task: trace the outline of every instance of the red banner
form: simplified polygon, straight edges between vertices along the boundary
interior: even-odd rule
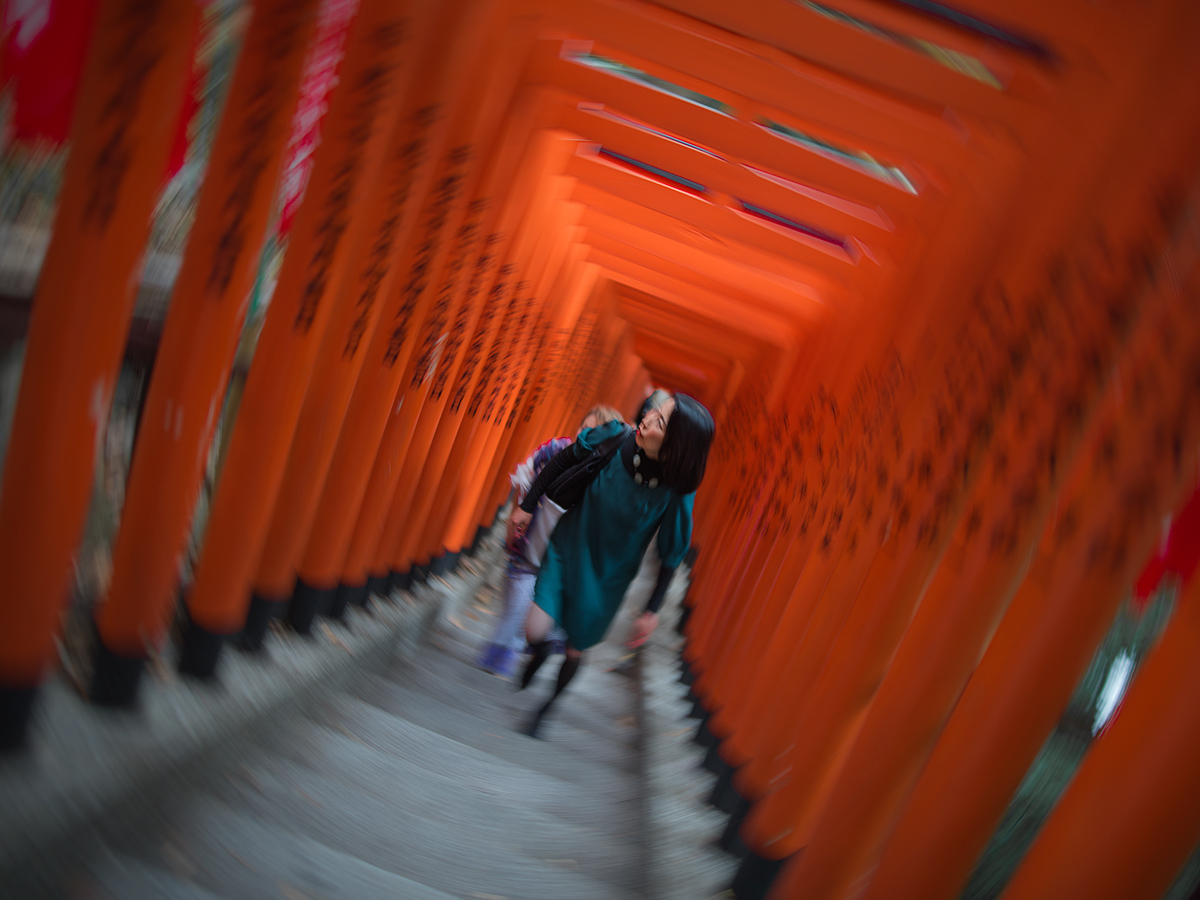
[[[1134,597],[1140,607],[1157,589],[1162,579],[1169,574],[1178,577],[1184,585],[1188,584],[1200,561],[1200,489],[1199,487],[1172,523],[1166,540],[1158,553],[1148,564],[1135,584]]]
[[[11,88],[13,103],[10,140],[25,142],[41,141],[59,145],[68,141],[76,98],[97,15],[99,0],[8,0],[4,5],[4,46],[0,83]],[[194,63],[177,128],[177,135],[166,173],[167,180],[183,165],[189,141],[189,127],[200,103],[198,93],[204,73]],[[192,37],[192,57],[199,42],[199,24],[197,20]]]
[[[321,123],[327,109],[328,96],[335,84],[351,20],[358,7],[358,0],[322,0],[317,29],[304,66],[297,110],[293,119],[281,176],[279,235],[286,235],[302,200],[320,138]]]
[[[4,12],[3,82],[13,90],[12,139],[25,141],[46,140],[59,145],[67,140],[85,58],[95,24],[99,0],[6,0]]]
[[[167,166],[166,179],[170,180],[182,167],[185,161],[191,138],[190,132],[192,123],[201,105],[201,91],[207,74],[196,53],[200,38],[200,24],[198,20],[193,31],[192,64],[186,87],[175,138]]]

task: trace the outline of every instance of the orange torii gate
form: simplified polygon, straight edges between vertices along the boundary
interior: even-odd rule
[[[568,432],[595,401],[635,406],[649,380],[697,395],[718,416],[718,441],[696,507],[696,546],[682,655],[719,806],[732,814],[723,843],[744,855],[733,890],[741,898],[955,897],[1170,514],[1197,481],[1197,218],[1200,135],[1194,117],[1200,11],[1184,0],[1102,9],[1089,3],[893,0],[664,0],[361,0],[315,166],[251,368],[187,604],[180,670],[209,679],[229,638],[255,651],[278,614],[297,632],[455,565],[508,497],[508,470],[546,436]],[[182,88],[192,7],[177,0],[103,0],[50,250],[35,298],[20,398],[0,489],[0,559],[11,584],[0,602],[0,745],[19,747],[49,663],[128,320],[137,265]],[[93,701],[132,704],[146,657],[165,637],[182,549],[239,332],[318,2],[255,0],[151,380],[115,549],[113,581],[97,610]],[[1008,888],[1012,896],[1159,896],[1200,836],[1190,705],[1198,645],[1191,587],[1113,727],[1099,739]]]

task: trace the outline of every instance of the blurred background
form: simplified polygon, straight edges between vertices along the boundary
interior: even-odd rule
[[[843,0],[4,0],[0,103],[0,792],[1,867],[25,895],[323,896],[319,879],[281,889],[295,858],[258,882],[225,880],[212,856],[172,867],[137,842],[157,828],[188,830],[189,764],[211,776],[287,755],[280,745],[316,746],[293,718],[363,737],[346,709],[363,702],[451,742],[408,749],[477,773],[501,758],[499,806],[471,806],[489,787],[393,798],[384,832],[452,806],[463,830],[443,868],[531,823],[503,818],[528,787],[512,770],[531,752],[540,773],[579,787],[582,807],[622,798],[576,881],[555,879],[584,831],[538,846],[533,876],[518,875],[526,848],[477,863],[507,887],[443,878],[412,861],[430,852],[416,837],[359,859],[410,880],[377,888],[381,896],[850,898],[1196,897],[1200,878],[1200,622],[1193,574],[1200,555],[1200,322],[1197,287],[1200,150],[1200,6],[1190,2]],[[631,420],[654,387],[691,394],[712,410],[718,433],[696,504],[694,547],[653,641],[636,656],[623,641],[656,569],[650,558],[582,688],[586,702],[555,750],[495,750],[521,705],[471,665],[500,599],[510,471],[546,438],[572,433],[590,406],[610,403]],[[292,826],[285,803],[244,814],[315,841],[337,816]],[[159,882],[131,863],[104,869],[101,849],[173,872]],[[295,759],[303,784],[327,759]],[[126,837],[105,845],[108,817]],[[424,776],[387,770],[374,783]]]

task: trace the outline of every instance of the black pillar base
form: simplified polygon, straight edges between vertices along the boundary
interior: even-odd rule
[[[183,632],[178,668],[181,674],[204,680],[214,679],[223,645],[227,636],[209,631],[189,618]]]
[[[735,897],[739,900],[764,900],[778,875],[789,858],[774,860],[761,857],[751,852],[746,853],[735,877],[732,888]]]
[[[370,596],[375,595],[385,599],[391,599],[390,573],[382,575],[370,575],[365,586],[365,596],[359,605],[365,605]]]
[[[257,593],[252,595],[248,609],[245,625],[242,631],[233,641],[234,646],[243,652],[256,653],[261,651],[272,620],[285,612],[285,604],[275,599],[267,598]]]
[[[94,663],[88,698],[97,705],[115,708],[132,708],[137,705],[138,691],[146,660],[144,656],[128,657],[117,654],[105,646],[97,631],[94,644]]]
[[[688,663],[684,662],[679,681],[690,688],[694,682],[694,674],[692,668]]]
[[[719,753],[720,741],[715,741],[710,746],[703,762],[703,766],[705,769],[719,777],[727,771],[732,771],[732,768]]]
[[[689,691],[689,697],[694,699],[692,708],[688,715],[689,718],[706,718],[707,712],[702,699]]]
[[[336,586],[325,588],[317,587],[298,578],[290,606],[294,607],[302,599],[302,606],[314,608],[316,615],[341,620],[344,616],[346,606],[343,598],[343,602],[339,603],[339,593]]]
[[[337,594],[332,605],[336,607],[339,603],[343,608],[352,605],[361,607],[365,605],[369,595],[368,584],[356,585],[348,585],[344,583],[340,583],[337,589]]]
[[[307,635],[311,633],[312,626],[316,618],[321,612],[321,596],[319,592],[309,589],[303,589],[298,582],[287,605],[285,620],[288,626],[296,633],[302,635]]]
[[[716,742],[716,738],[709,729],[708,724],[708,715],[705,714],[698,727],[696,734],[693,739],[694,742],[706,748]]]
[[[732,812],[719,841],[721,848],[732,855],[740,858],[745,856],[748,851],[741,839],[740,832],[741,827],[752,806],[749,800],[742,797]]]
[[[737,768],[727,764],[719,774],[709,799],[710,804],[716,808],[732,816],[744,805],[748,806],[745,799],[737,789],[734,778]]]
[[[411,590],[413,582],[413,574],[411,569],[401,572],[393,570],[389,575],[389,590],[396,589],[404,591]]]
[[[429,575],[429,564],[423,565],[415,565],[411,567],[411,577],[413,583],[423,583],[427,582]]]
[[[456,571],[459,565],[462,555],[461,551],[446,551],[442,557],[443,563],[442,574],[451,574]]]
[[[680,635],[684,635],[687,623],[693,611],[693,607],[687,603],[685,597],[685,601],[681,605],[680,614],[676,623],[675,630]]]
[[[443,551],[431,558],[428,567],[428,571],[429,577],[442,576],[448,571],[447,566],[447,553]]]
[[[0,754],[18,752],[26,746],[37,694],[37,685],[12,687],[8,686],[0,686]]]
[[[469,547],[468,553],[472,556],[476,555],[482,543],[484,537],[489,530],[482,525],[477,527],[476,532]]]

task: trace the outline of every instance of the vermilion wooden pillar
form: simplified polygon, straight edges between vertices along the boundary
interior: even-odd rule
[[[437,79],[428,81],[429,102],[438,105],[448,125],[444,145],[429,150],[436,156],[427,193],[421,199],[419,216],[400,254],[395,285],[385,303],[352,394],[315,513],[314,524],[297,565],[305,587],[297,594],[309,622],[313,611],[312,593],[329,597],[334,590],[360,504],[372,500],[367,481],[389,418],[395,411],[396,391],[409,367],[418,334],[437,286],[435,280],[453,242],[452,225],[469,196],[463,196],[482,148],[474,144],[481,103],[475,80],[485,39],[492,27],[503,20],[507,6],[485,0],[469,0],[463,12],[463,30],[453,36],[452,52],[435,56]],[[504,85],[495,85],[500,97],[508,97]],[[299,617],[294,623],[305,627]]]
[[[1195,460],[1164,458],[1152,435],[1161,429],[1175,435],[1184,447],[1196,445],[1198,410],[1182,380],[1195,352],[1196,246],[1188,252],[1173,252],[1165,265],[1178,272],[1193,270],[1187,301],[1145,325],[1131,364],[1124,367],[1084,459],[1059,501],[1060,512],[1043,537],[1029,572],[939,740],[887,845],[868,894],[873,897],[951,897],[957,894],[1028,767],[1057,721],[1144,560],[1153,552],[1156,522],[1181,501],[1196,479]],[[1153,386],[1138,403],[1122,402],[1125,395],[1135,384]],[[1165,327],[1177,335],[1169,345],[1160,341]],[[1161,282],[1157,291],[1172,290]]]
[[[841,548],[840,522],[853,516],[837,465],[850,469],[852,453],[869,447],[865,439],[852,437],[859,424],[846,405],[836,417],[821,385],[821,403],[805,409],[760,410],[764,423],[746,445],[741,488],[746,517],[739,541],[723,544],[726,576],[716,575],[718,596],[730,601],[698,617],[694,628],[697,648],[688,648],[690,656],[703,651],[708,661],[694,676],[693,688],[710,714],[704,728],[720,743],[717,751],[729,764],[742,765],[749,757],[745,735],[739,728],[739,714],[752,720],[758,717],[742,709],[750,700],[786,718],[789,709],[788,692],[801,677],[780,674],[780,661],[793,665],[801,656],[794,646],[802,640],[811,641],[816,630],[809,627],[815,604],[829,578],[829,565]],[[869,352],[862,341],[841,353],[840,371],[853,370]],[[717,757],[710,753],[708,764],[721,775]],[[832,385],[839,376],[837,367],[830,374]],[[759,685],[754,682],[759,673],[768,673]],[[771,480],[788,480],[770,489]],[[804,395],[799,390],[788,390],[785,395]],[[781,502],[792,507],[784,514]],[[752,602],[733,600],[753,596]]]
[[[114,555],[112,585],[96,616],[99,633],[91,693],[98,702],[132,702],[142,661],[161,642],[177,589],[179,555],[183,550],[211,436],[221,405],[256,268],[302,69],[316,17],[316,0],[261,3],[255,10],[240,53],[167,318],[141,418]]]
[[[403,98],[399,90],[410,53],[407,9],[386,0],[364,0],[351,26],[339,83],[335,88],[305,198],[294,223],[278,284],[258,343],[209,519],[206,537],[188,607],[195,639],[209,646],[198,657],[216,657],[224,637],[237,632],[245,621],[252,575],[257,565],[311,371],[366,205],[364,201],[382,162],[390,127]]]
[[[577,236],[569,225],[580,214],[577,207],[566,207],[561,213],[564,217],[557,229],[549,229],[545,239],[547,259],[541,278],[531,283],[527,308],[522,314],[520,342],[514,345],[511,359],[502,359],[501,372],[508,371],[504,392],[498,396],[497,406],[490,416],[496,440],[490,465],[485,468],[483,487],[474,515],[474,528],[490,526],[498,508],[512,490],[508,475],[523,456],[521,447],[515,445],[516,422],[520,417],[531,369],[535,370],[545,361],[537,358],[538,335],[544,331],[550,321],[541,299],[548,293],[556,305],[575,293],[559,285],[559,281],[571,283],[576,275],[587,276],[579,267],[583,254],[575,242]],[[580,406],[589,404],[590,392],[585,389],[576,398]],[[462,536],[464,543],[470,536],[469,531]]]
[[[515,444],[515,427],[523,400],[521,394],[530,368],[538,364],[531,349],[537,344],[531,333],[519,367],[510,378],[503,406],[498,417],[493,417],[496,436],[491,463],[487,470],[486,480],[473,516],[474,528],[487,528],[511,491],[509,474],[530,447]],[[593,346],[589,346],[579,359],[580,375],[571,405],[575,411],[567,414],[569,418],[581,418],[577,411],[591,406],[594,398],[594,372],[606,364],[608,358],[601,358],[600,342]],[[601,332],[614,338],[619,331],[619,327],[610,319]],[[582,278],[588,278],[586,270],[578,270]],[[573,254],[576,260],[580,259],[579,254]],[[463,534],[463,540],[467,540],[468,534]]]
[[[583,418],[578,409],[593,406],[580,378],[587,369],[587,360],[575,357],[576,384],[562,384],[564,344],[592,290],[593,280],[585,262],[585,247],[575,245],[563,269],[561,302],[543,323],[535,344],[531,346],[530,361],[521,390],[506,427],[513,428],[508,456],[496,473],[499,489],[493,496],[495,502],[503,502],[496,497],[507,496],[510,473],[520,461],[539,444],[553,436],[574,434],[580,424],[572,418]]]
[[[195,8],[184,0],[109,0],[101,5],[72,126],[71,145],[54,227],[33,302],[21,385],[0,487],[0,567],[6,580],[0,611],[0,749],[9,750],[23,743],[36,690],[53,655],[59,614],[69,586],[71,559],[81,532],[134,301],[137,269],[148,235],[154,202],[162,181],[184,88]]]
[[[461,431],[468,392],[473,385],[468,380],[474,377],[465,364],[447,376],[454,378],[455,390],[443,407],[443,413],[418,490],[414,495],[406,527],[391,559],[404,560],[425,556],[432,557],[443,551],[442,542],[443,523],[458,481],[464,476],[458,465],[469,444],[469,437]],[[485,357],[484,334],[476,335],[475,366]],[[453,562],[462,551],[446,552],[446,558]]]
[[[517,267],[506,261],[498,269],[448,404],[449,411],[459,422],[437,491],[439,500],[434,509],[434,514],[423,538],[422,548],[431,554],[443,545],[442,536],[446,521],[455,507],[455,497],[475,471],[465,462],[478,456],[481,439],[482,402],[492,375],[490,362],[498,357],[511,334],[519,306],[516,294]],[[411,567],[392,571],[390,558],[370,563],[372,582],[380,586],[387,584],[403,587],[411,584]]]
[[[484,221],[476,218],[470,227],[478,227],[483,245],[476,260],[473,273],[463,272],[462,279],[469,281],[447,334],[443,355],[432,374],[428,397],[416,428],[421,434],[420,443],[424,445],[424,434],[429,434],[429,444],[420,476],[406,502],[399,494],[403,486],[399,484],[380,536],[381,543],[394,546],[398,544],[397,532],[411,526],[414,517],[408,514],[409,505],[426,512],[439,487],[461,420],[461,403],[451,410],[454,394],[448,389],[456,383],[464,361],[466,346],[481,321],[484,309],[489,307],[489,298],[481,288],[486,272],[492,268],[494,247],[500,238],[492,228],[496,217],[494,213]],[[365,586],[355,594],[362,600],[368,592]],[[483,333],[490,328],[490,317]]]
[[[472,443],[473,421],[466,415],[480,375],[481,366],[499,337],[500,328],[507,320],[513,301],[508,264],[500,265],[501,254],[506,248],[505,231],[495,230],[487,237],[490,246],[480,258],[480,313],[456,374],[447,389],[449,393],[443,418],[435,444],[442,446],[450,442],[434,495],[437,499],[432,520],[426,530],[430,547],[441,546],[441,528],[459,482],[463,475],[461,463]],[[390,578],[390,569],[372,575],[376,589],[382,590]]]
[[[446,559],[444,566],[451,566],[457,557],[456,553],[443,558],[441,548],[433,546],[429,556],[422,552],[436,536],[431,532],[431,509],[437,499],[434,493],[442,478],[453,435],[445,436],[438,432],[443,441],[432,444],[424,464],[420,479],[407,499],[407,504],[398,494],[389,523],[385,526],[383,546],[392,546],[390,554],[391,568],[402,570],[408,561],[415,559],[419,562],[432,558]],[[445,405],[443,401],[435,405],[429,404],[431,413],[440,416]]]
[[[409,480],[420,472],[404,472],[404,461],[411,443],[413,426],[419,419],[421,411],[419,403],[410,404],[407,408],[398,400],[394,413],[388,423],[371,478],[371,484],[381,486],[377,491],[369,490],[360,512],[349,554],[349,561],[356,565],[363,565],[374,577],[384,577],[388,571],[391,547],[383,547],[385,528],[397,485],[406,474]],[[428,386],[420,385],[417,389],[422,397]],[[403,383],[402,387],[406,392],[409,386]]]
[[[460,521],[470,515],[475,505],[464,514],[465,498],[472,480],[481,475],[480,459],[488,433],[479,428],[489,395],[500,389],[493,384],[496,367],[514,336],[511,329],[520,316],[522,298],[516,292],[524,267],[530,264],[541,219],[552,208],[558,187],[553,173],[560,169],[563,149],[554,137],[547,135],[541,139],[539,148],[533,155],[540,177],[529,185],[529,205],[519,211],[519,220],[513,222],[512,229],[517,231],[496,282],[511,294],[502,317],[498,314],[495,339],[471,368],[476,370],[474,385],[466,394],[466,417],[451,455],[451,463],[461,461],[457,467],[449,464],[447,476],[458,480],[447,539],[441,542],[451,552],[463,549],[462,540],[455,544],[448,534],[465,532],[467,525]],[[379,566],[369,574],[376,577],[386,576],[390,561],[377,559],[373,540],[368,552],[371,558],[358,563],[363,572],[371,566]],[[407,573],[397,572],[402,577]]]
[[[799,539],[796,546],[780,545],[752,578],[768,586],[761,613],[736,602],[730,607],[738,623],[731,635],[724,621],[718,630],[722,642],[713,659],[734,661],[716,671],[716,709],[707,726],[722,741],[719,755],[740,768],[734,781],[742,797],[759,798],[777,774],[764,771],[780,750],[764,746],[763,728],[786,728],[845,623],[877,549],[888,506],[897,507],[885,488],[890,477],[900,484],[917,474],[913,459],[907,476],[897,471],[900,449],[893,446],[895,433],[913,435],[925,408],[911,404],[914,386],[895,350],[911,346],[924,329],[949,327],[955,316],[930,316],[905,307],[906,300],[871,311],[886,323],[870,339],[854,316],[843,320],[841,338],[822,341],[825,360],[808,367],[806,377],[821,380],[800,392],[819,396],[816,428],[806,425],[808,411],[791,410],[792,429],[811,434],[792,452],[803,462],[774,493],[790,494],[795,505],[785,513],[774,502],[761,527],[774,531],[783,521]],[[967,193],[949,209],[940,234],[966,257],[951,263],[939,256],[929,257],[925,278],[913,278],[935,296],[953,296],[965,267],[972,278],[968,248],[990,241],[990,232],[980,219],[976,198]],[[919,504],[933,499],[932,480],[927,472],[920,477]],[[760,635],[771,635],[769,654],[753,651],[740,663],[745,648],[756,646]],[[915,522],[927,522],[931,513],[919,506],[906,514]],[[697,624],[712,629],[716,623],[702,616]],[[906,299],[902,283],[893,293]],[[1004,177],[995,171],[993,189]],[[907,423],[897,418],[906,407]],[[735,571],[746,563],[733,562]]]
[[[1161,897],[1192,852],[1200,834],[1200,775],[1194,763],[1200,748],[1200,718],[1194,714],[1200,674],[1200,582],[1195,581],[1182,598],[1161,642],[1142,665],[1111,727],[1093,745],[1004,894],[1006,900],[1084,896],[1107,900]],[[1194,357],[1189,377],[1196,376]]]
[[[527,51],[520,38],[523,22],[495,22],[504,28],[501,39],[477,49],[457,86],[458,101],[446,140],[447,153],[440,161],[434,184],[441,186],[453,182],[453,197],[440,190],[435,208],[425,223],[420,243],[413,243],[410,274],[418,272],[421,294],[404,296],[404,304],[412,304],[411,321],[394,367],[401,372],[396,401],[403,419],[420,414],[432,372],[438,364],[445,334],[457,312],[464,271],[475,252],[486,204],[473,206],[473,197],[493,152],[496,133],[510,101],[515,73]],[[303,628],[320,605],[333,615],[340,617],[345,607],[337,602],[336,585],[317,586],[302,582],[298,587],[288,616],[294,627]],[[488,91],[475,91],[478,77],[465,76],[465,72],[489,72]],[[391,459],[394,467],[402,472],[407,466],[404,447]],[[411,425],[403,430],[406,441],[413,440]],[[495,15],[506,9],[502,5],[495,8]],[[384,411],[375,407],[377,417]]]
[[[483,510],[491,506],[491,514],[486,514],[489,522],[500,500],[491,498],[498,463],[512,435],[507,423],[531,360],[529,355],[530,339],[540,318],[539,300],[558,277],[564,254],[573,242],[572,226],[579,214],[579,209],[561,203],[569,188],[565,183],[554,179],[551,188],[551,213],[548,219],[554,226],[540,229],[531,253],[527,281],[518,284],[517,299],[519,310],[512,339],[498,358],[498,367],[492,377],[490,390],[483,402],[482,419],[488,431],[471,494],[459,495],[459,501],[467,500],[459,508],[467,512],[463,530],[446,542],[446,551],[453,552],[468,543],[485,515]]]
[[[430,101],[428,80],[439,76],[438,60],[446,53],[463,15],[463,3],[435,4],[421,1],[412,8],[413,47],[421,50],[410,55],[401,87],[405,97],[388,127],[391,131],[375,190],[364,198],[363,222],[324,337],[313,368],[254,581],[253,624],[243,631],[242,646],[250,649],[261,641],[264,602],[273,606],[288,601],[295,586],[295,562],[309,530],[341,428],[349,399],[395,275],[399,241],[411,232],[418,205],[431,176],[430,145],[439,146],[445,131],[442,112]],[[309,590],[296,605],[308,611],[315,608],[319,595]]]
[[[829,770],[833,787],[823,805],[815,794],[810,800],[810,817],[802,828],[811,837],[803,859],[791,877],[821,885],[817,890],[839,895],[870,866],[896,810],[942,721],[952,707],[1023,572],[1025,553],[1051,509],[1057,486],[1055,475],[1069,467],[1091,400],[1068,352],[1079,346],[1062,339],[1049,342],[1039,366],[1049,359],[1050,345],[1062,355],[1061,378],[1050,382],[1055,403],[1025,432],[1039,444],[1011,441],[1011,484],[1016,484],[1014,500],[983,506],[981,522],[970,516],[963,521],[930,584],[838,773]],[[1027,458],[1038,447],[1047,447],[1056,460],[1048,473],[1043,457]],[[1066,416],[1064,403],[1078,397],[1083,416]],[[980,536],[975,546],[986,548],[986,557],[969,549],[972,531]],[[851,842],[846,840],[849,822],[857,830]]]
[[[445,356],[445,345],[462,305],[474,261],[481,249],[486,217],[507,181],[518,162],[513,152],[528,141],[532,108],[519,113],[511,104],[516,78],[525,58],[531,36],[525,21],[519,20],[509,26],[491,75],[492,96],[483,96],[464,121],[475,133],[473,139],[479,155],[464,186],[463,202],[448,221],[453,240],[448,240],[447,254],[431,272],[436,286],[429,309],[416,334],[415,349],[398,390],[395,406],[400,414],[389,423],[375,466],[386,465],[392,477],[380,498],[380,529],[375,539],[378,548],[394,548],[404,521],[404,510],[421,475],[440,415],[440,401],[429,402],[438,369],[454,362]],[[506,113],[510,118],[510,128],[501,129],[501,116]]]
[[[475,417],[470,415],[471,403],[480,385],[486,383],[478,371],[472,383],[463,382],[459,391],[463,400],[459,432],[444,471],[437,494],[440,499],[433,507],[420,547],[426,553],[435,553],[445,546],[448,553],[459,553],[466,548],[461,543],[451,549],[447,532],[447,522],[454,507],[454,497],[470,470],[462,463],[470,452],[477,452],[474,438],[483,398],[475,407]],[[565,301],[557,310],[555,321],[559,328],[565,329],[572,318],[578,316],[580,307],[595,284],[596,276],[594,269],[585,267],[577,273],[577,282],[568,286]],[[481,343],[477,363],[487,359],[488,352]]]
[[[1090,290],[1074,290],[1069,278],[1053,280],[1053,300],[1031,295],[1014,334],[1029,364],[1001,374],[1011,395],[1011,412],[1000,421],[989,450],[989,466],[976,486],[944,559],[936,570],[874,698],[841,757],[826,757],[823,780],[799,773],[773,803],[778,808],[809,790],[789,840],[808,847],[778,889],[838,897],[869,870],[903,797],[1021,577],[1026,554],[1052,504],[1058,484],[1077,447],[1082,426],[1088,422],[1104,375],[1121,352],[1124,324],[1136,315],[1140,268],[1118,269],[1116,281],[1098,287],[1111,293],[1112,310],[1097,311]],[[1102,213],[1139,244],[1156,240],[1153,218],[1111,206]],[[797,773],[816,770],[815,760],[792,757]],[[1120,156],[1112,163],[1129,178],[1132,161]],[[765,813],[756,821],[763,834],[772,831]],[[1077,240],[1070,240],[1064,251],[1078,259]],[[1138,177],[1105,184],[1138,184]]]
[[[802,845],[812,824],[796,825],[801,818],[793,796],[791,807],[782,797],[801,786],[813,793],[807,802],[814,815],[821,807],[821,792],[828,789],[861,719],[860,706],[869,696],[870,678],[887,664],[891,651],[877,646],[881,634],[897,635],[906,625],[910,611],[942,542],[936,535],[946,533],[945,518],[953,519],[953,510],[915,505],[916,496],[902,493],[888,498],[889,516],[882,523],[923,549],[912,557],[915,567],[907,572],[896,564],[912,551],[879,553],[859,595],[869,602],[855,604],[819,678],[788,725],[774,727],[754,739],[763,743],[754,774],[760,785],[771,785],[773,776],[784,778],[778,796],[772,795],[753,811],[744,834],[749,845],[765,848]],[[820,718],[853,696],[854,709],[844,709],[836,723]],[[917,485],[925,480],[914,468],[908,476],[901,465],[898,483]],[[786,827],[766,812],[770,808],[794,817]],[[946,462],[956,459],[955,440],[948,434]],[[940,486],[931,498],[944,507],[947,502]],[[775,776],[770,761],[791,745],[792,751],[774,764]],[[916,464],[925,451],[917,444],[917,455],[908,457]],[[797,741],[799,721],[805,722],[805,736]],[[880,655],[872,660],[864,655],[871,646]],[[969,397],[967,409],[982,401]],[[975,472],[979,464],[973,461],[968,468]],[[939,484],[936,472],[932,484]],[[811,755],[820,747],[820,756]],[[951,464],[947,474],[955,474]]]

